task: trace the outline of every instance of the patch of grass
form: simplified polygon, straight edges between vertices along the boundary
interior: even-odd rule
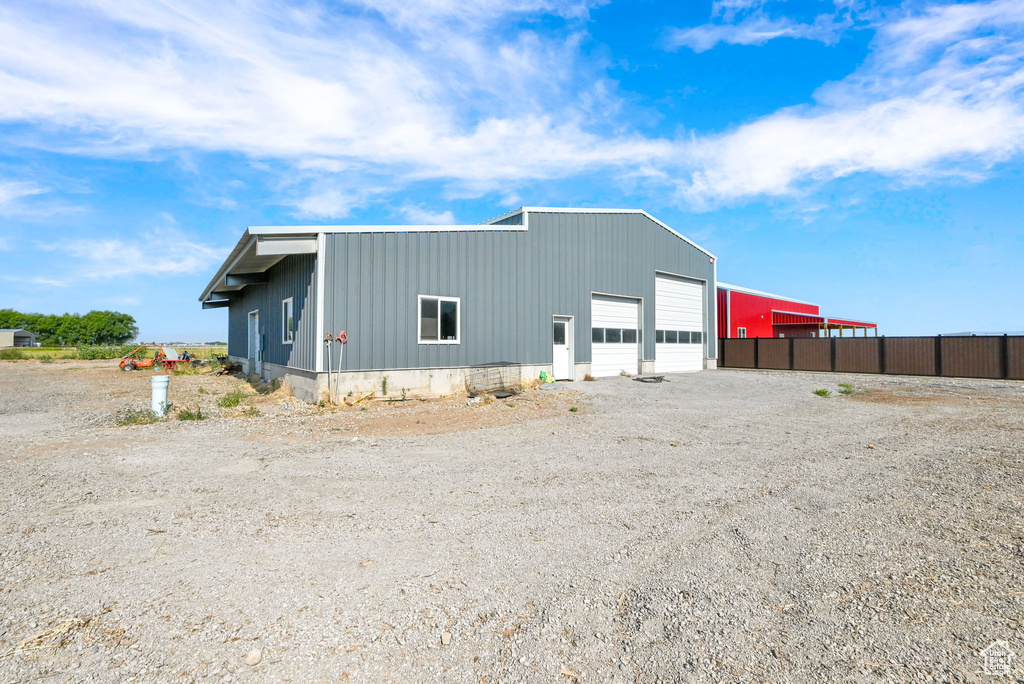
[[[107,359],[118,359],[130,353],[140,345],[128,344],[130,345],[110,346],[105,345],[89,346],[84,345],[77,348],[76,358],[84,360]]]
[[[818,389],[814,390],[814,394],[823,397],[827,397],[831,396],[831,392],[826,389]]]
[[[569,408],[569,411],[575,413],[578,411],[578,407],[574,407],[576,406]]]
[[[53,363],[54,359],[52,357],[46,356],[42,356],[44,357],[37,357],[40,362],[40,363],[49,364]]]
[[[403,402],[407,400],[407,393],[408,389],[403,387],[402,389],[401,387],[401,399]]]
[[[262,416],[262,414],[259,409],[255,406],[250,405],[245,407],[242,411],[242,416],[253,418]]]
[[[18,349],[0,349],[0,360],[22,360],[28,357]]]
[[[125,409],[115,414],[115,421],[118,426],[127,426],[151,424],[156,422],[160,419],[149,409]]]
[[[387,396],[388,392],[388,376],[383,376],[381,383],[381,391],[383,396]]]
[[[175,364],[173,371],[173,375],[197,375],[201,373],[201,371],[199,367],[188,364]]]
[[[23,354],[24,358],[41,358],[45,357],[56,358],[77,358],[77,349],[73,347],[31,347],[17,349]]]
[[[197,391],[201,395],[205,395],[209,394],[209,391],[204,388],[205,387],[200,386]]]
[[[185,407],[179,410],[177,416],[178,420],[193,421],[198,421],[203,420],[207,417],[203,415],[200,405],[196,405],[195,407]]]
[[[217,406],[224,408],[231,408],[239,406],[246,397],[246,393],[239,389],[235,389],[217,400]]]
[[[846,395],[854,394],[854,385],[851,383],[837,383],[840,388],[839,393]]]

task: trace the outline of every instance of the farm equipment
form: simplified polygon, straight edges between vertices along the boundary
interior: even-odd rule
[[[129,371],[144,368],[162,367],[173,370],[180,364],[192,364],[196,361],[193,356],[186,351],[179,355],[175,348],[159,345],[149,344],[140,346],[121,358],[119,365],[122,370]],[[150,350],[155,350],[151,357]]]

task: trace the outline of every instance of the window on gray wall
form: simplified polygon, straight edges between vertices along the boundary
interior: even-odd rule
[[[292,344],[294,340],[294,321],[293,298],[288,298],[283,300],[281,309],[282,315],[282,344]]]
[[[418,338],[420,344],[460,344],[460,299],[451,297],[425,296],[421,294],[418,298],[419,310]]]

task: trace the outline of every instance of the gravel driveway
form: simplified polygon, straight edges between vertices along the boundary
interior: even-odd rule
[[[217,409],[215,399],[243,382],[192,375],[172,378],[172,401],[208,401],[207,420],[117,427],[118,408],[147,405],[148,375],[120,373],[107,362],[0,362],[0,570],[0,682],[244,681],[249,682],[989,682],[979,651],[1001,639],[1024,658],[1024,477],[1024,383],[729,370],[670,376],[660,385],[613,378],[529,391],[518,399],[468,407],[464,398],[322,411],[281,396],[253,397],[248,414]],[[854,384],[854,394],[838,395],[840,381]]]

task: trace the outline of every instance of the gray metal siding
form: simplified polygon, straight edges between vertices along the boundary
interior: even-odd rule
[[[351,340],[345,347],[344,370],[361,370],[468,366],[503,361],[534,364],[551,363],[551,318],[555,313],[575,316],[576,362],[591,360],[590,323],[591,294],[597,292],[643,298],[643,359],[654,359],[654,307],[655,271],[662,271],[706,280],[705,303],[706,357],[715,357],[714,266],[707,255],[641,214],[540,213],[530,213],[528,231],[462,231],[427,233],[342,233],[326,235],[325,272],[325,324],[330,331],[347,330]],[[418,294],[460,297],[461,343],[456,345],[417,344]]]
[[[264,349],[263,362],[314,371],[317,340],[316,321],[315,255],[294,255],[284,259],[267,271],[268,283],[245,286],[240,298],[232,301],[229,308],[229,354],[243,358],[248,356],[248,313],[258,309]],[[292,345],[283,344],[282,300],[292,297],[295,329],[295,338]]]

